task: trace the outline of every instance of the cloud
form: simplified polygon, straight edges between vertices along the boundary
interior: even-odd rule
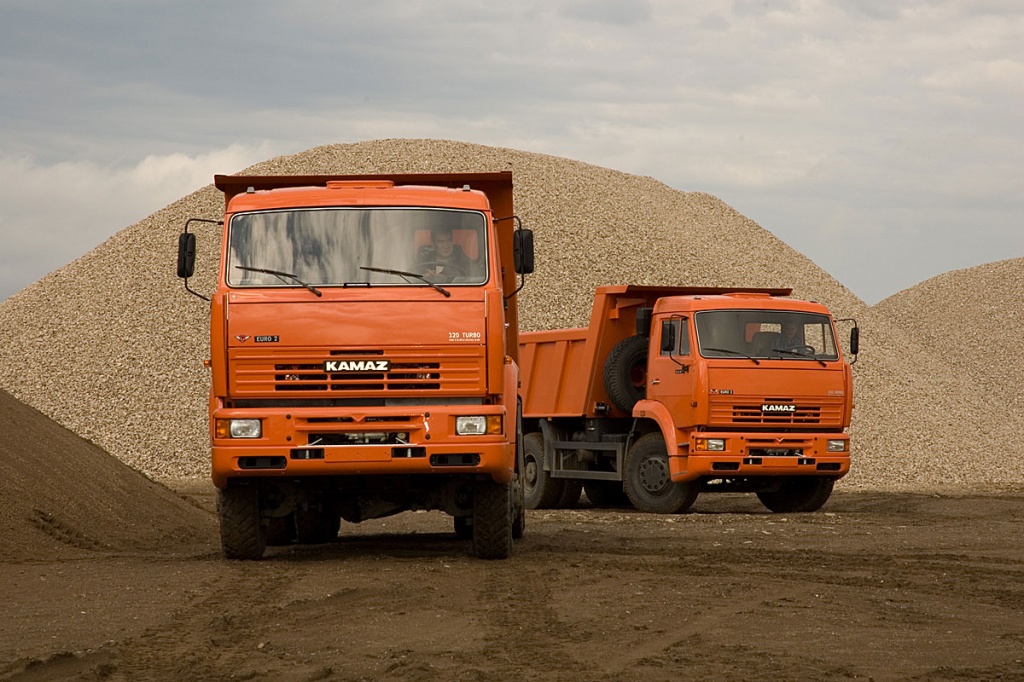
[[[565,3],[560,13],[564,16],[599,23],[604,23],[619,26],[626,26],[650,20],[652,16],[652,9],[650,1],[640,0],[575,0]]]
[[[215,173],[233,173],[278,153],[271,147],[232,145],[226,148],[194,156],[184,154],[150,155],[132,166],[103,165],[88,161],[67,161],[50,164],[39,163],[29,157],[0,156],[0,233],[4,242],[0,254],[0,300],[84,254],[120,230],[184,196],[210,183]]]
[[[255,161],[324,144],[399,137],[451,139],[557,155],[652,177],[678,189],[711,191],[810,256],[866,298],[906,282],[852,263],[851,254],[880,249],[920,264],[900,275],[930,277],[947,264],[969,266],[998,247],[1004,256],[1024,255],[1006,226],[1022,223],[1019,172],[1024,154],[1019,111],[1024,78],[1024,11],[1016,0],[711,0],[696,8],[669,0],[526,0],[514,3],[402,0],[326,5],[318,0],[201,2],[49,1],[10,0],[0,23],[0,91],[5,103],[0,130],[0,229],[6,248],[0,263],[0,297],[14,288],[14,271],[35,262],[32,279],[88,250],[108,235],[204,184],[214,172],[233,172]],[[957,241],[960,222],[977,231],[972,243]]]

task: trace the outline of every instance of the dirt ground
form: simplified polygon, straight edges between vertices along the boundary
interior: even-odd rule
[[[450,518],[439,513],[413,513],[344,527],[337,541],[323,546],[274,548],[261,563],[229,562],[219,557],[211,486],[205,481],[179,481],[173,487],[209,517],[203,531],[154,547],[125,551],[71,545],[51,558],[0,560],[0,590],[4,599],[0,630],[0,680],[401,680],[674,681],[682,679],[865,680],[1024,680],[1024,495],[953,497],[949,496],[837,492],[821,513],[776,516],[763,510],[752,496],[703,496],[690,514],[665,517],[618,510],[530,511],[525,535],[509,561],[481,561],[470,556],[468,544],[455,539]]]

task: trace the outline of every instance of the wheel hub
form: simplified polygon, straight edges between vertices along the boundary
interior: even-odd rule
[[[671,480],[666,462],[659,458],[649,458],[641,463],[639,474],[640,481],[644,489],[649,492],[654,494],[662,492],[669,484]]]
[[[536,487],[538,479],[538,463],[532,459],[526,459],[523,480],[524,489],[527,491],[531,491]]]

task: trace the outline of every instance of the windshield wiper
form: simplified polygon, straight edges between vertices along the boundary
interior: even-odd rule
[[[728,353],[740,356],[748,359],[752,361],[755,365],[759,365],[760,363],[757,359],[751,356],[741,352],[729,349],[719,348],[703,348],[702,350],[706,351]]]
[[[828,366],[825,362],[819,358],[813,355],[810,355],[791,350],[785,349],[775,349],[771,352],[783,353],[806,359],[813,359],[817,361],[821,366]]]
[[[256,272],[273,275],[283,279],[286,278],[290,279],[304,287],[319,297],[322,297],[322,292],[317,289],[313,286],[303,281],[298,277],[295,274],[271,269],[258,268],[236,265],[235,268],[247,271]]]
[[[368,271],[395,275],[403,277],[413,277],[427,284],[447,297],[451,296],[450,292],[420,274],[416,273],[398,270],[364,266],[360,266],[360,269]]]

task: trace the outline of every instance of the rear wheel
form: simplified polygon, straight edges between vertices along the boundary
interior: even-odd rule
[[[221,539],[224,556],[229,559],[252,560],[261,558],[266,548],[266,537],[261,523],[259,501],[259,489],[256,484],[231,486],[218,492],[218,514],[220,522]]]
[[[474,488],[472,531],[474,553],[481,559],[505,559],[511,555],[513,538],[512,484],[500,484],[489,479],[477,481]]]
[[[457,539],[462,540],[466,540],[471,539],[473,535],[472,520],[469,516],[456,516],[454,519],[454,529]]]
[[[522,538],[525,532],[526,524],[526,509],[521,476],[517,473],[513,480],[513,497],[512,512],[513,516],[512,529],[512,536],[513,540],[518,540]]]
[[[311,509],[294,512],[298,542],[304,544],[320,544],[334,540],[337,536],[340,529],[340,515],[327,508],[323,509]]]
[[[559,509],[573,509],[577,507],[583,488],[583,482],[580,480],[566,479],[562,479],[564,486],[559,500],[555,507]]]
[[[624,467],[625,471],[624,489],[630,501],[638,511],[668,514],[687,511],[693,504],[699,493],[697,482],[675,483],[670,479],[669,462],[663,437],[659,432],[647,434],[638,439],[627,453]]]
[[[270,518],[268,521],[265,532],[266,546],[277,546],[288,545],[292,543],[296,540],[296,536],[295,519],[293,513],[286,516]]]
[[[525,435],[523,439],[524,447],[523,476],[523,482],[525,506],[530,509],[544,509],[557,508],[564,492],[565,484],[565,479],[555,479],[550,476],[550,472],[544,470],[544,446],[542,433],[534,432]]]
[[[624,491],[622,482],[617,481],[589,480],[584,482],[583,489],[589,501],[597,508],[610,508],[629,504],[629,500]]]
[[[512,489],[513,498],[512,502],[513,514],[512,536],[514,541],[522,538],[525,532],[526,525],[525,478],[525,446],[522,419],[522,401],[520,397],[517,402],[516,423],[516,458]]]
[[[829,498],[833,490],[835,481],[831,478],[815,477],[791,477],[784,480],[777,490],[756,493],[758,498],[766,508],[777,513],[793,513],[814,512],[821,508]]]

